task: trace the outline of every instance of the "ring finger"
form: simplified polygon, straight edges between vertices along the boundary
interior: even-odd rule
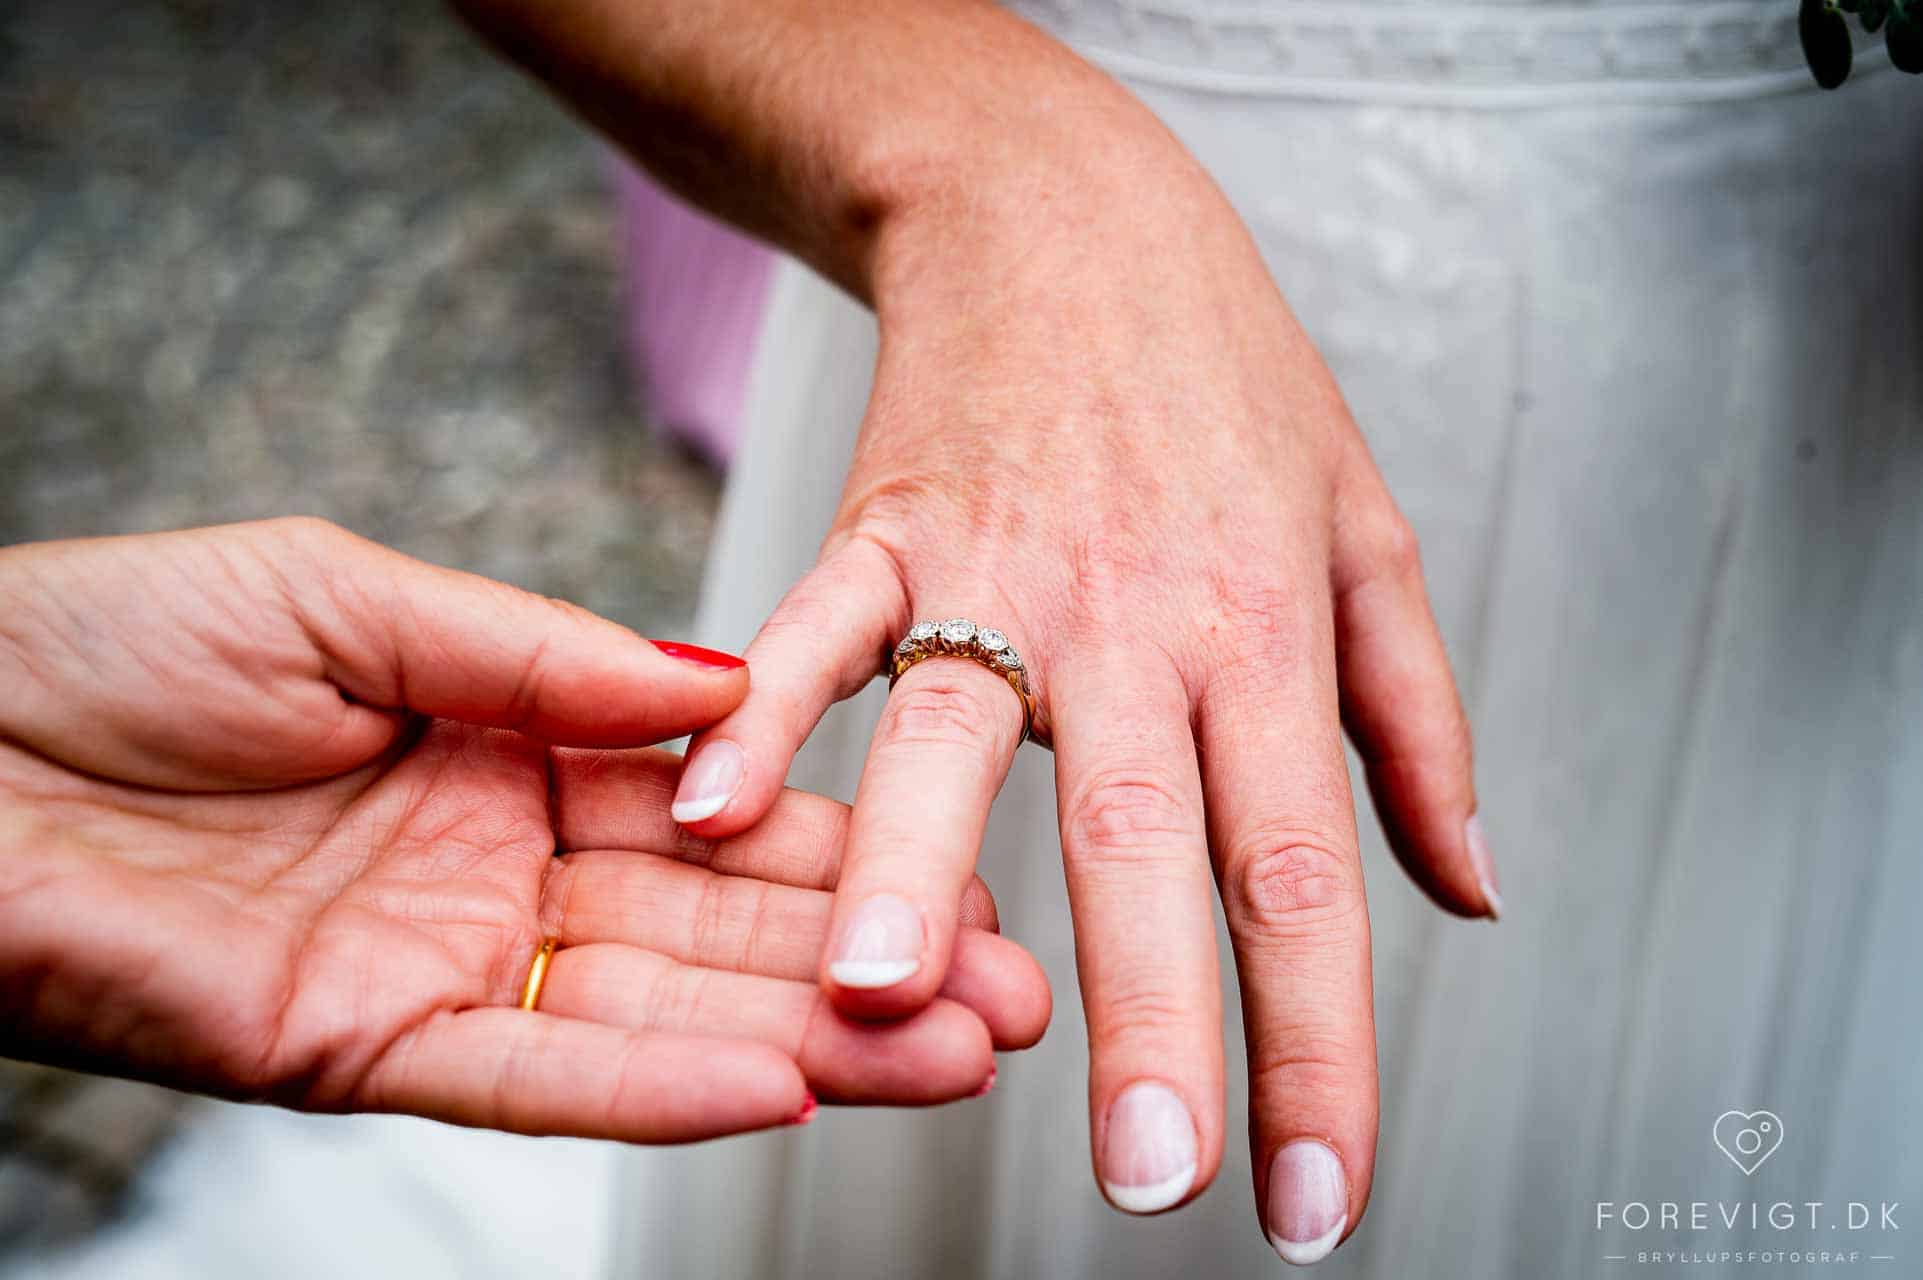
[[[989,811],[1012,762],[1023,728],[1023,704],[1004,678],[966,658],[943,656],[917,663],[901,675],[883,709],[859,783],[820,979],[839,1009],[859,1017],[893,1017],[913,1012],[933,998],[946,977],[962,894],[972,879]]]

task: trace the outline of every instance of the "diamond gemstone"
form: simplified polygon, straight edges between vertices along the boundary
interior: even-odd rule
[[[1005,648],[997,656],[997,661],[1005,668],[1018,670],[1021,666],[1021,659],[1013,648]]]
[[[992,653],[1003,651],[1008,648],[1008,641],[1006,636],[999,631],[991,628],[981,631],[976,640],[982,649]]]
[[[899,654],[905,654],[914,650],[917,646],[916,641],[912,638],[905,638],[897,645],[896,652]]]
[[[964,618],[955,618],[944,621],[940,627],[940,633],[943,640],[953,644],[964,644],[975,636],[977,628],[973,622]]]
[[[934,638],[939,630],[936,623],[928,621],[923,621],[915,624],[908,633],[908,639],[915,641],[926,641]]]

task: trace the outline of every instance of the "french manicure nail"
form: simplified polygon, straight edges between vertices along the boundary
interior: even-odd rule
[[[1503,903],[1498,889],[1493,863],[1479,816],[1473,815],[1465,823],[1465,837],[1470,859],[1487,906],[1490,921],[1500,919]]]
[[[907,900],[891,894],[878,894],[861,903],[843,929],[834,960],[829,965],[829,974],[839,986],[857,989],[879,989],[893,986],[914,974],[920,967],[924,936],[920,912]]]
[[[1191,1190],[1197,1170],[1197,1140],[1194,1122],[1183,1100],[1165,1084],[1147,1079],[1130,1085],[1111,1102],[1103,1143],[1101,1178],[1105,1195],[1118,1209],[1137,1214],[1155,1213],[1177,1204]]]
[[[652,640],[654,646],[668,656],[705,668],[719,670],[735,670],[746,666],[745,660],[730,654],[699,646],[674,641]]]
[[[712,817],[727,805],[739,789],[745,775],[745,760],[739,745],[724,739],[715,739],[702,745],[685,765],[670,811],[673,821],[685,825]]]
[[[1266,1225],[1270,1242],[1282,1259],[1292,1265],[1305,1266],[1321,1261],[1336,1247],[1347,1224],[1347,1182],[1341,1160],[1332,1148],[1320,1141],[1305,1139],[1287,1143],[1273,1157],[1268,1181]]]

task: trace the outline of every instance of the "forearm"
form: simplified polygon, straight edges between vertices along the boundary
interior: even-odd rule
[[[455,0],[456,7],[501,49],[526,66],[663,180],[694,203],[796,254],[857,296],[874,303],[899,275],[913,275],[925,254],[886,251],[903,226],[991,227],[1054,205],[1071,221],[1077,204],[1138,165],[1194,169],[1150,113],[1115,83],[1032,26],[990,4],[966,0],[711,0]]]

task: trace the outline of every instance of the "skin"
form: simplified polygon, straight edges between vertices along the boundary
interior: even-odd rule
[[[993,1074],[992,1049],[1032,1045],[1048,1020],[1047,984],[1030,956],[995,934],[993,903],[978,884],[966,892],[956,963],[945,993],[914,1018],[880,1027],[840,1018],[813,981],[848,825],[843,805],[787,792],[749,836],[691,839],[666,817],[679,757],[625,746],[677,736],[739,706],[749,674],[675,659],[634,634],[570,606],[413,561],[316,521],[281,521],[163,535],[21,546],[0,553],[0,1052],[307,1110],[405,1112],[521,1132],[674,1143],[807,1119],[815,1100],[925,1104],[970,1096]],[[537,1013],[515,1009],[535,948],[549,935],[559,940]]]
[[[1257,1207],[1271,1229],[1270,1161],[1291,1140],[1325,1141],[1341,1159],[1351,1231],[1367,1206],[1378,1122],[1368,925],[1342,732],[1357,746],[1391,847],[1442,908],[1467,917],[1495,914],[1494,876],[1477,865],[1467,824],[1476,811],[1469,734],[1423,585],[1419,554],[1325,365],[1294,320],[1239,219],[1198,163],[1122,88],[1032,27],[990,5],[953,0],[712,0],[471,0],[460,6],[478,27],[684,195],[795,254],[876,310],[882,339],[875,383],[838,514],[814,571],[792,589],[748,651],[756,683],[742,706],[696,737],[690,757],[724,740],[746,761],[739,790],[690,829],[712,838],[748,830],[770,810],[794,752],[829,704],[865,685],[885,652],[915,619],[967,616],[1005,631],[1026,660],[1055,755],[1060,826],[1088,1024],[1092,1158],[1103,1175],[1110,1105],[1130,1083],[1154,1080],[1176,1093],[1194,1123],[1198,1170],[1182,1201],[1206,1188],[1223,1153],[1224,1069],[1210,894],[1220,894],[1234,944],[1247,1033]],[[859,1018],[909,1017],[938,995],[957,955],[955,921],[993,798],[1017,748],[1019,708],[997,677],[964,661],[928,661],[903,676],[878,727],[859,789],[820,982],[837,1007]],[[885,989],[844,987],[830,967],[861,906],[880,894],[908,901],[923,929],[915,972]]]

